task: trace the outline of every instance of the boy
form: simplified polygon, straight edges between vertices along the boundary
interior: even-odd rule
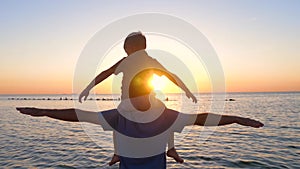
[[[149,85],[149,81],[154,74],[161,76],[163,75],[165,76],[184,91],[185,91],[187,97],[192,99],[196,104],[197,100],[196,97],[192,94],[182,81],[175,75],[171,73],[166,69],[156,60],[150,57],[145,51],[146,47],[146,39],[144,35],[140,32],[133,32],[126,37],[124,44],[124,49],[128,56],[123,58],[110,68],[100,73],[82,92],[79,97],[79,103],[83,97],[85,101],[86,100],[90,90],[95,86],[104,80],[108,77],[113,74],[123,73],[121,102],[119,106],[118,105],[118,110],[120,113],[128,111],[139,111],[144,112],[148,110],[152,107],[165,107],[163,103],[155,98],[153,94],[153,88]],[[169,150],[167,151],[167,155],[174,158],[178,162],[183,163],[183,161],[177,153],[174,145],[173,134],[168,143]],[[118,155],[114,154],[114,155],[109,165],[112,165],[119,161]]]

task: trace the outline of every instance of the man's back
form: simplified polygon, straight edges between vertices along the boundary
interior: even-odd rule
[[[167,142],[169,138],[170,133],[175,130],[170,129],[176,121],[178,117],[178,112],[169,109],[165,109],[158,118],[148,123],[140,123],[129,120],[121,114],[115,109],[102,112],[100,117],[103,117],[108,124],[108,126],[103,126],[104,130],[113,130],[115,135],[116,145],[115,145],[117,152],[120,157],[120,169],[133,169],[137,168],[156,169],[166,169],[166,156],[165,151]],[[156,140],[152,139],[160,135],[165,135]]]
[[[120,160],[119,168],[122,169],[166,169],[166,154],[164,153],[154,156],[145,158],[130,158],[119,156]]]

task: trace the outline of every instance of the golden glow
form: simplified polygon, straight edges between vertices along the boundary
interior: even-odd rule
[[[149,84],[150,82],[149,86],[150,84],[154,89],[155,90],[157,91],[158,90],[162,91],[166,88],[167,80],[166,78],[157,76],[155,73],[152,78],[151,80],[150,78]]]

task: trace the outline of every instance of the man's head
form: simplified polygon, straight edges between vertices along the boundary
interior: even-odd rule
[[[139,31],[140,32],[133,32],[128,35],[125,40],[124,45],[124,49],[128,55],[129,55],[137,51],[141,50],[146,49],[146,39],[144,35]]]

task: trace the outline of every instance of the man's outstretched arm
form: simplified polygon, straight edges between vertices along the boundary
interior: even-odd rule
[[[65,121],[74,122],[79,122],[79,121],[83,122],[87,122],[96,124],[100,125],[100,124],[97,112],[85,111],[78,109],[72,109],[74,108],[68,109],[48,109],[30,108],[16,108],[20,113],[24,114],[38,117],[45,116],[56,119]],[[79,116],[80,118],[77,117]]]
[[[195,122],[194,125],[207,126],[218,126],[227,125],[235,123],[240,125],[253,127],[257,128],[265,126],[264,125],[264,124],[260,122],[253,119],[236,116],[226,115],[221,115],[210,113],[201,113],[203,114],[198,114]]]

